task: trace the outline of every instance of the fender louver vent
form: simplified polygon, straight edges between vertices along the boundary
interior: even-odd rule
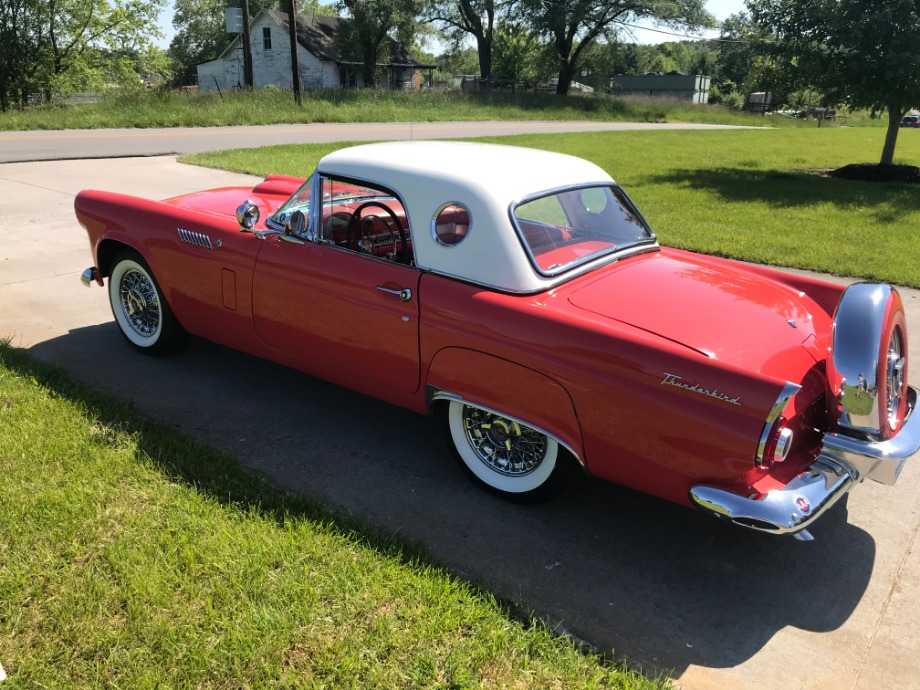
[[[214,248],[210,238],[204,234],[187,230],[182,228],[178,228],[178,233],[181,241],[193,245],[209,249],[213,249]]]

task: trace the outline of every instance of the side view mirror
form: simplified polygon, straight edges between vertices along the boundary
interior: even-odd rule
[[[301,236],[306,232],[307,222],[305,214],[301,211],[298,210],[293,212],[286,226],[286,234],[297,236]]]
[[[259,219],[260,215],[260,211],[257,205],[253,201],[246,199],[236,210],[237,221],[239,222],[241,232],[251,231],[254,226]]]
[[[307,222],[305,214],[299,210],[292,213],[290,219],[286,222],[281,236],[281,240],[292,244],[302,245],[306,242],[302,239],[307,227]]]

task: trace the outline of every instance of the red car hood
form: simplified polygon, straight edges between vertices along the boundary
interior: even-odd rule
[[[259,206],[260,214],[263,219],[268,217],[296,191],[304,181],[303,179],[274,175],[268,177],[253,188],[243,187],[234,187],[214,189],[182,195],[164,200],[165,203],[223,216],[235,217],[236,209],[243,201],[250,199]]]
[[[619,264],[600,278],[574,291],[569,297],[570,303],[576,307],[638,328],[693,349],[709,357],[729,362],[747,369],[784,377],[791,375],[789,355],[801,366],[803,346],[815,362],[825,358],[832,319],[814,302],[791,287],[747,271],[741,264],[665,250]]]

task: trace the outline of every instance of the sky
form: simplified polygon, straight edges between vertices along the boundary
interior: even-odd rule
[[[744,10],[744,0],[707,0],[706,5],[707,9],[720,21],[731,15]],[[175,32],[172,26],[173,7],[171,2],[160,14],[158,25],[164,36],[156,42],[161,48],[167,48]],[[634,41],[647,44],[681,40],[681,37],[640,29],[634,29]],[[719,32],[706,32],[702,37],[716,37]],[[228,6],[237,4],[233,0],[228,0]],[[661,30],[668,30],[665,26]]]

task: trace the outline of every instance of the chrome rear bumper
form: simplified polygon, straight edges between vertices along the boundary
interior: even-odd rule
[[[777,534],[792,534],[801,539],[812,539],[805,528],[826,511],[854,486],[865,479],[894,485],[908,457],[920,450],[920,414],[913,414],[920,392],[908,386],[908,415],[899,433],[892,439],[882,442],[862,440],[834,433],[826,433],[820,454],[809,468],[795,477],[789,484],[757,498],[750,498],[716,486],[696,485],[690,491],[691,501],[702,510],[742,526]]]

